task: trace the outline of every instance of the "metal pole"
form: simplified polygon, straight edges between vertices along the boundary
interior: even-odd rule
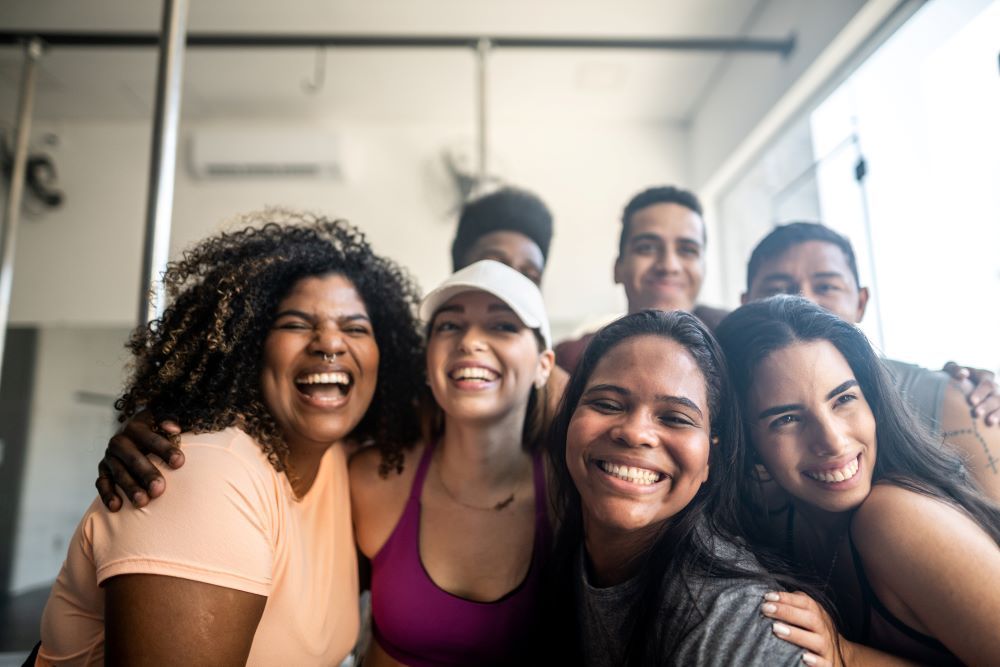
[[[151,161],[138,318],[139,325],[151,321],[163,314],[164,298],[161,277],[167,265],[172,214],[178,128],[179,121],[188,0],[164,0],[157,79],[156,100],[152,133]]]
[[[488,175],[488,125],[487,121],[488,105],[488,77],[487,60],[491,45],[490,40],[482,37],[476,44],[477,61],[478,143],[478,188],[485,186]]]
[[[32,39],[25,44],[24,61],[22,72],[11,182],[9,187],[0,247],[0,377],[2,377],[2,368],[11,299],[17,229],[19,224],[19,216],[26,172],[26,167],[37,71],[37,62],[43,51],[42,42],[38,39]]]

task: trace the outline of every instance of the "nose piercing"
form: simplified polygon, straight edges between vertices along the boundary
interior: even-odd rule
[[[325,362],[330,363],[334,362],[339,352],[335,352],[330,354],[324,353],[322,355]]]

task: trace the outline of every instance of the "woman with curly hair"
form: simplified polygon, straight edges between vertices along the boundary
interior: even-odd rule
[[[908,410],[892,380],[863,334],[853,325],[802,298],[781,296],[745,305],[726,318],[716,332],[729,361],[736,392],[744,409],[748,449],[736,478],[742,486],[743,525],[759,544],[771,546],[810,572],[836,604],[846,638],[863,646],[843,642],[846,661],[868,646],[919,664],[1000,664],[1000,638],[995,629],[1000,610],[1000,508],[977,487],[957,451],[937,443]],[[771,615],[799,626],[785,633],[795,643],[834,646],[812,605],[786,601],[783,593]],[[789,500],[786,507],[767,513],[754,466],[761,463]],[[817,665],[838,661],[829,651],[818,652]]]
[[[346,440],[378,442],[383,469],[399,465],[402,449],[418,436],[415,403],[422,384],[421,343],[414,319],[418,291],[397,265],[374,254],[361,233],[346,223],[273,210],[244,220],[260,225],[210,238],[170,265],[164,277],[172,302],[160,319],[135,331],[130,341],[135,370],[117,406],[124,421],[143,409],[172,418],[184,432],[176,439],[187,461],[184,472],[157,467],[176,490],[148,508],[109,512],[95,499],[77,529],[42,619],[42,640],[36,664],[338,664],[354,645],[358,628],[357,563],[351,525]]]

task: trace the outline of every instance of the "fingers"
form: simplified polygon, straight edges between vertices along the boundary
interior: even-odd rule
[[[112,438],[112,450],[131,470],[144,473],[145,469],[133,467],[131,461],[140,458],[147,464],[144,454],[156,454],[172,468],[178,468],[183,465],[184,457],[179,447],[175,446],[172,442],[155,431],[151,425],[141,420],[132,420],[126,423],[120,434]],[[172,422],[164,422],[176,429],[177,425]]]
[[[165,487],[165,483],[153,464],[144,456],[138,453],[130,458],[127,454],[124,464],[119,453],[115,451],[116,440],[121,436],[114,436],[111,441],[101,464],[106,472],[110,482],[121,488],[136,507],[144,507],[148,502],[151,494],[154,498],[162,493]],[[142,481],[138,481],[133,471]]]
[[[103,461],[98,465],[99,473],[95,485],[102,502],[111,512],[116,512],[121,509],[122,503],[121,499],[115,492],[114,488],[114,483],[111,478],[109,469]]]
[[[954,380],[961,381],[969,378],[969,369],[959,365],[953,361],[949,361],[944,366],[942,370]]]
[[[1000,419],[1000,389],[994,379],[982,380],[969,395],[967,399],[969,403],[973,408],[972,413],[974,417],[982,416],[985,423],[989,426],[996,425]]]
[[[159,423],[159,428],[163,431],[172,435],[179,435],[182,431],[181,427],[175,422],[171,420],[164,420]]]
[[[767,593],[761,608],[763,615],[776,621],[771,628],[775,635],[805,649],[816,656],[818,660],[824,660],[834,655],[834,649],[829,627],[825,621],[825,614],[817,603],[803,593]]]

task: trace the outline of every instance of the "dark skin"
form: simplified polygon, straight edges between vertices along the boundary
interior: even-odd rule
[[[257,627],[266,603],[266,597],[219,586],[167,576],[134,574],[112,577],[105,585],[106,664],[138,666],[151,665],[242,665],[246,663],[254,635],[243,630],[248,627]],[[193,606],[200,610],[197,615],[189,613]],[[125,641],[136,637],[144,637],[144,641]],[[170,623],[162,624],[162,618],[172,618]]]

